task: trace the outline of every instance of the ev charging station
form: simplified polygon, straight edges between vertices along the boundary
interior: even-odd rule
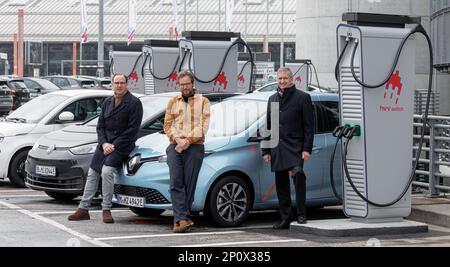
[[[405,16],[363,13],[345,13],[342,20],[348,23],[337,26],[337,48],[339,57],[336,66],[336,78],[339,84],[340,100],[340,114],[341,126],[335,129],[334,135],[337,139],[330,166],[333,166],[334,156],[340,140],[341,146],[343,187],[341,193],[345,214],[351,220],[341,220],[315,225],[303,226],[295,225],[296,230],[312,232],[316,229],[320,234],[339,236],[361,234],[365,235],[382,234],[415,233],[428,231],[428,225],[402,220],[411,213],[411,187],[424,139],[423,131],[419,148],[413,159],[413,128],[416,52],[416,33],[424,34],[428,42],[430,53],[429,93],[424,121],[424,129],[428,118],[429,102],[433,77],[433,69],[432,65],[433,55],[431,41],[425,30],[420,24],[420,18],[413,18]],[[333,169],[330,169],[331,183],[337,198],[341,198],[333,182]],[[412,28],[406,28],[407,24],[416,25]]]
[[[145,94],[155,94],[159,93],[179,91],[177,83],[178,72],[180,64],[178,41],[158,40],[150,40],[145,43],[142,49],[144,59],[143,70],[145,85]]]
[[[109,55],[110,59],[111,76],[115,73],[122,73],[128,76],[128,88],[130,92],[135,93],[145,94],[145,86],[142,71],[143,62],[144,60],[141,52],[123,51],[111,51]]]
[[[367,89],[356,82],[352,75],[352,64],[358,78],[368,84],[373,84],[384,79],[389,74],[386,66],[391,65],[399,46],[410,31],[401,24],[384,25],[382,18],[370,26],[355,15],[346,14],[343,18],[349,20],[350,24],[342,24],[337,27],[337,41],[339,54],[344,53],[340,64],[340,105],[342,125],[346,125],[360,128],[360,134],[349,143],[346,157],[349,173],[360,192],[366,197],[378,203],[384,203],[394,200],[408,184],[412,166],[411,153],[413,145],[413,126],[414,104],[416,43],[413,37],[409,38],[404,47],[393,75],[383,87]],[[344,185],[344,210],[346,215],[355,219],[363,219],[369,221],[400,221],[411,213],[411,194],[410,189],[400,201],[389,207],[376,207],[367,203],[356,194],[346,178]],[[348,49],[343,51],[346,44]]]
[[[250,56],[250,61],[253,62],[253,57],[247,44],[241,39],[239,33],[225,32],[209,32],[187,31],[182,34],[183,38],[179,42],[181,64],[180,69],[185,70],[189,70],[194,74],[196,87],[201,93],[225,92],[230,93],[241,91],[249,92],[249,89],[242,88],[238,90],[238,48],[237,44],[241,44],[247,46]],[[251,64],[251,72],[250,77],[252,77],[253,69],[253,64]],[[251,83],[251,78],[250,80],[249,88]]]
[[[307,92],[308,91],[308,87],[310,83],[310,74],[309,76],[311,65],[311,60],[308,59],[304,60],[295,60],[287,61],[284,66],[290,68],[293,74],[294,83],[297,89],[300,90]]]
[[[246,93],[249,91],[250,87],[251,72],[252,62],[251,63],[249,54],[239,53],[238,60],[238,66],[237,87],[237,92],[242,93]]]

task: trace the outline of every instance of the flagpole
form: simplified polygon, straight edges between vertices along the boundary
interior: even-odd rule
[[[99,25],[98,46],[98,63],[97,76],[100,77],[104,77],[104,0],[99,0]]]

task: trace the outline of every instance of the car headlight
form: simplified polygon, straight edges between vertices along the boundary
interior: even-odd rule
[[[89,144],[76,147],[69,149],[70,152],[76,155],[84,155],[91,154],[95,153],[96,149],[97,149],[98,143],[91,143],[93,144]]]
[[[135,174],[139,168],[141,164],[141,156],[139,153],[128,160],[127,165],[127,170],[129,174]]]
[[[39,145],[39,143],[37,142],[35,142],[32,148],[32,150],[34,150],[38,149]]]

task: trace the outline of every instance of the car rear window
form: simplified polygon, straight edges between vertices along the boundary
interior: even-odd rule
[[[0,89],[8,89],[8,86],[6,81],[0,81]]]
[[[83,88],[92,89],[90,88],[95,88],[95,82],[93,81],[83,81],[82,80],[81,85]]]
[[[24,82],[25,81],[11,81],[10,83],[14,90],[15,89],[27,89],[27,87]]]

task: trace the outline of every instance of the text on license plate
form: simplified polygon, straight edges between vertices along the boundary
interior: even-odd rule
[[[118,204],[129,206],[136,207],[144,208],[145,202],[145,198],[128,196],[117,194],[116,193],[116,197]]]
[[[35,169],[36,173],[37,174],[47,176],[56,176],[56,167],[52,166],[46,166],[36,165]]]

